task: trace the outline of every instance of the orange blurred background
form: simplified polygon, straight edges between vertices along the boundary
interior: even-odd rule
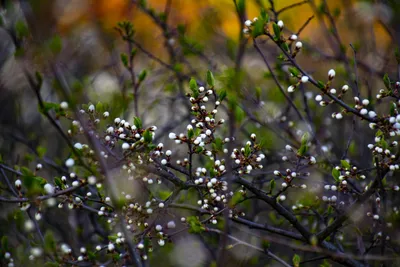
[[[155,36],[153,30],[154,25],[150,18],[138,10],[133,8],[132,1],[126,0],[74,0],[70,1],[61,1],[55,4],[57,17],[58,17],[57,25],[60,32],[65,34],[77,29],[77,25],[82,25],[95,22],[101,23],[103,29],[111,32],[118,21],[125,20],[131,20],[136,27],[136,31],[138,35],[144,37],[145,44],[150,44]],[[171,25],[181,23],[188,25],[188,34],[197,34],[206,20],[211,12],[217,21],[214,26],[219,33],[235,39],[238,36],[239,26],[233,0],[172,0],[170,15],[168,22]],[[373,22],[375,18],[381,16],[374,5],[357,1],[345,1],[344,5],[342,1],[328,0],[327,2],[331,10],[338,8],[355,13],[358,17],[358,22],[372,23],[377,35],[384,39],[379,40],[385,43],[389,40],[386,31],[378,24]],[[309,4],[304,4],[282,13],[280,17],[290,29],[296,30],[310,17],[315,14]],[[259,15],[260,9],[259,5],[254,1],[246,0],[246,12],[249,19]],[[318,20],[315,18],[303,32],[303,37],[307,37],[312,36],[319,27]],[[148,6],[153,8],[157,11],[162,12],[166,5],[167,0],[148,0]],[[290,5],[301,2],[298,0],[280,0],[275,2],[275,8],[278,10]],[[339,25],[344,35],[346,26],[341,24],[339,19]],[[258,1],[264,3],[265,7],[270,8],[268,1]],[[317,6],[321,1],[315,1]]]

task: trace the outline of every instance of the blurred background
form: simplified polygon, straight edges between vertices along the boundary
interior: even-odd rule
[[[327,71],[333,67],[337,73],[337,88],[348,83],[354,90],[356,77],[362,98],[371,98],[383,86],[382,77],[387,72],[392,81],[397,79],[398,70],[395,52],[400,34],[398,19],[400,8],[395,1],[333,1],[246,0],[244,13],[238,14],[234,0],[149,0],[145,1],[109,0],[64,0],[17,1],[3,0],[1,13],[0,46],[0,122],[1,126],[0,151],[14,161],[21,152],[15,150],[27,148],[14,140],[18,137],[33,147],[48,143],[60,148],[48,152],[60,156],[63,144],[55,141],[60,138],[38,113],[34,90],[30,87],[24,72],[41,72],[45,78],[41,94],[45,101],[54,102],[69,101],[76,104],[101,101],[111,106],[111,116],[140,116],[146,124],[154,124],[167,126],[173,124],[179,128],[180,122],[189,120],[185,113],[186,99],[182,98],[191,76],[204,81],[206,69],[212,70],[217,78],[219,87],[230,94],[232,103],[238,103],[236,129],[255,131],[254,124],[247,126],[245,116],[250,112],[263,122],[280,119],[285,98],[278,91],[262,59],[242,32],[244,20],[258,16],[262,8],[268,11],[272,20],[281,19],[285,25],[284,36],[301,31],[298,38],[305,46],[296,59],[304,69],[318,79],[325,80]],[[311,112],[315,115],[316,126],[322,138],[330,138],[322,126],[330,124],[330,114],[339,109],[331,108],[317,110],[314,102],[310,101]],[[130,21],[134,26],[134,45],[123,41],[117,29],[117,22]],[[280,53],[273,44],[260,40],[262,48],[269,61],[275,61]],[[288,71],[283,61],[273,66],[285,86],[289,86]],[[267,130],[264,140],[267,149],[272,150],[283,145],[269,134],[271,129]],[[136,50],[131,71],[121,62],[121,54],[129,55],[132,49]],[[137,86],[131,74],[136,77],[145,74],[146,78]],[[317,92],[313,88],[306,88],[310,100]],[[138,113],[134,109],[135,98],[138,102]],[[294,98],[295,103],[302,103],[300,98]],[[355,73],[354,58],[358,59]],[[256,110],[245,110],[246,105]]]

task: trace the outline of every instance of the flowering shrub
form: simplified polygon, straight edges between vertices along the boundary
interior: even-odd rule
[[[143,1],[133,1],[137,8],[150,17],[162,29],[171,63],[167,63],[142,47],[135,38],[134,26],[129,22],[119,22],[115,29],[128,48],[128,52],[120,54],[120,63],[126,74],[126,82],[117,101],[82,104],[80,96],[86,85],[75,81],[54,63],[51,73],[35,71],[25,66],[22,72],[38,103],[38,112],[61,139],[63,150],[52,158],[49,150],[59,141],[34,147],[24,160],[16,163],[11,154],[2,154],[0,166],[1,176],[1,230],[0,263],[5,266],[138,266],[154,265],[205,266],[238,266],[240,260],[254,266],[381,266],[379,262],[395,267],[399,247],[397,195],[400,188],[396,177],[399,166],[397,138],[400,134],[399,93],[400,83],[386,73],[382,79],[385,89],[366,89],[359,81],[356,56],[353,62],[355,75],[347,79],[333,69],[326,69],[320,81],[297,61],[305,49],[298,32],[288,31],[273,4],[268,12],[260,7],[260,15],[252,20],[245,19],[244,1],[234,1],[242,28],[234,69],[209,71],[183,68],[189,53],[211,62],[180,26],[174,36],[167,23],[167,13],[158,14]],[[257,86],[252,93],[246,87],[245,72],[241,71],[243,52],[247,42],[252,43],[252,49],[269,71],[265,74],[274,93],[283,97],[275,103]],[[173,84],[158,96],[156,92],[149,92],[151,85],[148,80],[157,78],[154,70],[138,69],[137,54],[143,54],[173,74]],[[22,52],[29,35],[25,24],[8,22],[3,25],[14,38],[17,57],[28,61],[30,57]],[[279,53],[272,66],[262,47],[267,41]],[[49,102],[42,94],[49,87],[57,91],[58,97]],[[56,54],[62,49],[55,38],[49,47]],[[349,60],[344,52],[339,60],[351,71]],[[14,131],[15,139],[29,147],[30,143]],[[273,113],[265,109],[275,104],[279,107]],[[357,50],[351,46],[355,56]]]

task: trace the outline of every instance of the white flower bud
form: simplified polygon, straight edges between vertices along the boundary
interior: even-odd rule
[[[368,113],[369,117],[374,118],[378,115],[373,111],[369,111]]]
[[[253,24],[252,23],[250,20],[246,20],[245,23],[246,26],[249,27]]]
[[[302,48],[302,44],[300,41],[298,43],[297,41],[295,45],[297,49],[301,49]]]
[[[316,101],[318,102],[322,101],[322,96],[321,95],[317,95],[315,98]]]
[[[328,72],[328,77],[329,79],[333,79],[335,77],[336,73],[334,69],[330,69]]]
[[[55,190],[54,186],[48,183],[47,182],[44,186],[44,190],[45,190],[47,194],[53,194],[54,192],[54,188]]]
[[[177,137],[175,133],[169,133],[169,138],[172,139],[176,139]]]
[[[284,24],[282,20],[279,20],[277,23],[278,26],[282,29],[284,26]]]
[[[302,76],[301,79],[302,84],[303,83],[307,83],[309,81],[309,77],[307,76]]]
[[[68,109],[69,106],[67,102],[64,101],[60,103],[60,108],[64,110]]]
[[[174,221],[169,221],[167,225],[167,228],[172,229],[173,229],[177,226],[176,225]]]
[[[74,159],[70,158],[65,161],[65,165],[68,167],[73,167],[75,163]]]
[[[129,149],[130,147],[131,146],[127,143],[123,143],[122,145],[122,149],[125,150]]]

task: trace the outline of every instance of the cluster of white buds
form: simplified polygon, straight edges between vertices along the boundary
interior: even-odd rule
[[[257,155],[256,153],[257,153],[259,149],[258,145],[254,144],[253,145],[251,141],[246,142],[246,146],[241,148],[240,150],[236,148],[232,151],[231,156],[232,159],[234,160],[235,164],[239,165],[239,169],[238,172],[239,174],[246,173],[250,173],[254,168],[259,169],[263,169],[263,165],[259,163],[264,159],[265,159],[265,154],[261,153]],[[252,140],[255,141],[256,135],[255,137],[255,134],[251,136]]]
[[[334,195],[329,197],[327,196],[322,196],[322,200],[325,202],[330,202],[335,203],[337,201],[337,197],[338,196]]]
[[[325,185],[324,188],[325,190],[329,190],[336,191],[338,190],[338,187],[335,185]]]
[[[258,19],[259,18],[255,17],[254,16],[253,21],[249,20],[246,20],[244,23],[245,28],[243,29],[243,33],[246,34],[248,34],[249,33],[251,28],[254,25],[252,24],[258,20]]]

